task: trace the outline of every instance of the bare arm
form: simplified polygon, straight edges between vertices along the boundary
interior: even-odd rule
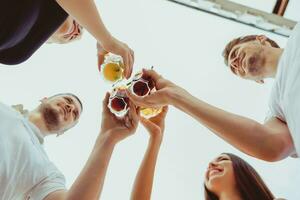
[[[270,161],[275,161],[280,160],[290,155],[293,150],[293,144],[287,125],[276,118],[271,118],[265,125],[257,122],[251,119],[230,113],[210,105],[198,99],[187,93],[182,96],[177,94],[172,95],[172,101],[176,107],[190,115],[196,119],[220,137],[229,143],[245,153],[263,160]]]
[[[68,13],[91,34],[106,51],[122,56],[125,66],[125,75],[128,79],[130,77],[133,64],[134,60],[134,52],[124,43],[118,40],[112,36],[105,26],[100,16],[96,6],[94,0],[57,0],[58,4]]]
[[[160,146],[160,142],[156,139],[150,138],[147,149],[140,167],[136,177],[131,195],[131,200],[150,200],[151,198],[152,189],[154,176],[155,168],[159,150]]]
[[[74,18],[92,34],[95,38],[100,43],[104,46],[104,43],[110,41],[112,36],[111,35],[105,26],[99,14],[96,6],[94,2],[94,0],[57,0],[60,6]]]
[[[151,198],[152,189],[154,176],[155,168],[160,147],[163,136],[164,126],[164,119],[166,115],[167,111],[167,107],[165,107],[161,113],[157,116],[149,120],[141,119],[142,123],[148,131],[150,135],[148,146],[142,162],[137,174],[135,180],[131,195],[131,200],[150,200]]]
[[[50,194],[44,200],[94,200],[99,199],[103,186],[108,165],[114,148],[117,143],[135,132],[139,121],[138,112],[130,101],[130,111],[124,119],[119,119],[114,116],[107,107],[109,96],[108,93],[103,103],[103,108],[102,123],[101,132],[96,141],[95,145],[91,154],[88,160],[80,174],[75,181],[69,190],[65,191],[57,191]]]
[[[52,193],[44,200],[66,200],[73,199],[71,200],[88,199],[94,200],[99,199],[99,197],[103,187],[105,176],[111,156],[115,145],[108,138],[104,139],[99,137],[97,140],[93,150],[85,166],[78,177],[74,183],[68,191],[60,191]]]
[[[145,97],[138,97],[127,91],[128,95],[135,104],[146,107],[155,107],[169,104],[173,105],[179,109],[193,117],[217,135],[229,143],[245,153],[263,160],[270,161],[276,161],[284,158],[290,155],[294,151],[294,147],[287,125],[276,118],[271,119],[264,125],[248,118],[233,114],[208,104],[196,98],[183,89],[171,82],[165,79],[154,71],[152,70],[144,70],[144,72],[154,80],[157,90],[157,92]]]

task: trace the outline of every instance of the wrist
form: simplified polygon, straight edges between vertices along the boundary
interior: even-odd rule
[[[101,45],[105,50],[109,48],[109,46],[111,46],[113,42],[114,39],[112,35],[108,32],[102,37],[101,41]]]
[[[101,132],[98,137],[97,139],[97,143],[100,143],[98,144],[103,145],[107,147],[113,147],[115,146],[117,142],[115,138],[111,136],[113,135],[113,134],[111,130],[109,130],[107,131]]]
[[[149,144],[161,145],[159,144],[161,144],[163,138],[162,134],[154,134],[156,135],[151,135],[149,139]]]
[[[183,88],[181,88],[178,86],[174,86],[174,88],[170,89],[168,93],[167,91],[167,98],[170,105],[177,107],[180,102],[180,100],[181,100],[187,96],[188,96],[187,90],[186,92]]]

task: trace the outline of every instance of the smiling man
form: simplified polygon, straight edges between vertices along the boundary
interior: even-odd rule
[[[54,43],[65,44],[81,39],[83,32],[83,27],[75,20],[71,17],[68,17],[64,22],[53,34],[48,40],[47,43]]]
[[[227,44],[223,53],[224,59],[225,64],[229,66],[232,72],[236,75],[241,77],[245,79],[253,80],[259,83],[263,83],[265,78],[274,78],[276,74],[278,63],[281,55],[283,51],[277,43],[263,35],[250,35],[243,37],[237,38],[233,40]]]
[[[40,105],[32,111],[28,112],[25,116],[15,109],[0,103],[0,190],[0,200],[56,200],[99,199],[104,182],[106,170],[115,145],[119,142],[135,132],[138,122],[138,112],[130,103],[131,111],[122,119],[118,119],[111,113],[107,107],[109,97],[108,93],[103,102],[103,109],[101,129],[99,135],[96,140],[94,148],[85,166],[78,177],[72,185],[70,189],[66,189],[64,176],[49,159],[42,145],[46,136],[63,133],[74,126],[78,121],[82,112],[82,105],[79,99],[73,94],[65,93],[42,99]]]
[[[76,124],[82,111],[82,105],[80,101],[75,95],[66,93],[67,94],[60,94],[47,98],[43,98],[40,105],[34,110],[29,112],[25,116],[21,114],[17,110],[0,103],[0,150],[1,154],[0,159],[0,199],[6,200],[13,199],[26,199],[32,195],[33,199],[39,199],[49,192],[64,188],[65,179],[61,173],[48,158],[42,146],[45,137],[54,134],[61,134]]]
[[[269,105],[270,112],[264,125],[277,130],[279,125],[288,129],[286,137],[291,137],[293,141],[293,144],[291,156],[299,156],[300,152],[300,126],[298,121],[300,108],[300,94],[299,96],[300,86],[300,24],[298,23],[295,27],[292,34],[289,39],[285,49],[280,48],[276,42],[262,35],[251,35],[234,39],[226,45],[223,53],[225,64],[228,65],[232,72],[236,75],[244,79],[253,80],[259,83],[264,83],[264,79],[269,78],[273,78],[275,79],[270,98]],[[280,146],[286,144],[283,139]],[[285,155],[282,151],[281,155]]]
[[[161,76],[152,70],[144,70],[144,73],[154,80],[157,91],[154,93],[145,97],[139,97],[127,91],[129,98],[137,105],[143,107],[159,107],[170,104],[185,112],[193,117],[223,139],[240,150],[247,154],[260,159],[268,161],[278,161],[290,156],[295,157],[300,156],[300,125],[299,121],[300,111],[300,43],[300,24],[298,23],[295,27],[292,34],[289,39],[285,49],[281,49],[275,42],[264,36],[248,36],[235,39],[226,46],[224,53],[225,63],[228,64],[232,72],[240,77],[258,82],[263,84],[265,78],[275,78],[275,80],[270,99],[270,113],[266,120],[263,124],[248,118],[231,113],[225,111],[208,104],[195,97],[182,88]]]

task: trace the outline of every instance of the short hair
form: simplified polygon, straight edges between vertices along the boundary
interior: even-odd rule
[[[239,44],[240,44],[256,40],[256,38],[260,35],[247,35],[249,36],[239,37],[234,39],[229,42],[225,47],[222,54],[224,58],[224,62],[228,67],[228,60],[229,54],[233,48],[235,46]],[[269,38],[267,38],[267,40],[271,45],[271,46],[276,48],[280,48],[278,44],[274,41]]]
[[[81,113],[83,110],[83,105],[80,99],[79,98],[79,97],[72,93],[59,93],[57,94],[56,94],[52,96],[49,97],[49,99],[59,96],[71,96],[75,98],[79,103],[81,108]]]
[[[229,156],[231,161],[232,161],[232,166],[233,168],[235,181],[237,185],[237,191],[238,191],[241,198],[241,199],[246,200],[272,200],[275,198],[274,196],[255,169],[243,159],[233,154],[229,153],[221,153]],[[219,200],[218,196],[211,191],[209,191],[207,187],[204,185],[205,193],[205,200]]]

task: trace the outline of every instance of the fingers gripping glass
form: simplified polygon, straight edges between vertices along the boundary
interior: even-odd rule
[[[112,113],[119,117],[123,117],[129,110],[129,98],[127,97],[125,92],[126,88],[122,87],[123,88],[118,87],[118,88],[113,89],[109,99],[108,107]]]
[[[115,87],[111,93],[108,106],[111,112],[117,116],[120,117],[124,117],[129,110],[129,99],[127,96],[125,91],[128,86],[129,90],[135,95],[142,97],[149,95],[154,92],[155,92],[155,86],[154,82],[151,78],[147,76],[142,73],[137,73],[133,78],[131,82],[127,83],[126,86],[122,86]],[[140,115],[146,118],[150,118],[155,116],[159,114],[162,110],[162,108],[146,108],[142,107],[141,109],[140,107]]]
[[[132,93],[138,96],[143,97],[149,95],[154,89],[154,82],[151,78],[146,76],[142,73],[139,73],[135,75],[132,80],[129,84],[129,88]]]
[[[130,84],[129,88],[134,95],[142,97],[149,95],[154,92],[155,92],[155,84],[153,80],[149,77],[145,75],[142,73],[137,73],[133,78],[131,83]],[[162,108],[142,108],[144,107],[140,108],[140,113],[144,118],[148,118],[148,119],[157,115],[162,111]]]

